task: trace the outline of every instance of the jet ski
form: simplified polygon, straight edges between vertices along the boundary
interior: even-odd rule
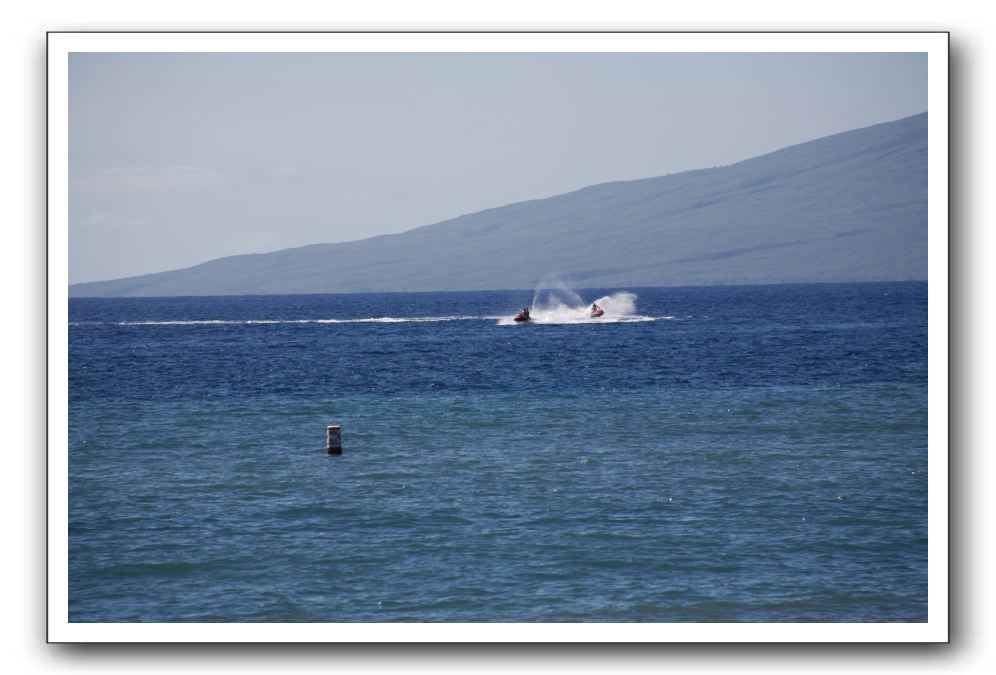
[[[531,320],[531,318],[527,309],[525,309],[514,316],[514,322],[527,322]]]
[[[594,305],[590,313],[590,318],[596,318],[600,317],[604,314],[604,310],[596,305]]]

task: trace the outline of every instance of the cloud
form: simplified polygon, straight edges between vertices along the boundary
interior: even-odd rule
[[[206,189],[225,185],[228,181],[218,172],[201,167],[185,166],[169,166],[165,167],[121,167],[100,169],[77,177],[70,176],[70,192],[93,194],[104,193],[144,193],[177,190]]]

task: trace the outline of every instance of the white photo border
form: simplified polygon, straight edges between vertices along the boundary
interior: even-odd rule
[[[948,131],[949,103],[948,32],[515,32],[469,31],[465,32],[53,32],[48,34],[47,88],[48,300],[48,425],[47,638],[49,642],[99,643],[240,643],[310,643],[314,642],[381,643],[900,643],[949,642],[949,282]],[[475,624],[313,623],[296,624],[70,623],[68,611],[68,280],[68,60],[72,52],[919,52],[928,54],[928,535],[928,619],[925,623],[685,624],[544,624],[524,623]]]

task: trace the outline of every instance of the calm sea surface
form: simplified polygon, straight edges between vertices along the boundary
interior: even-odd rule
[[[72,299],[69,305],[69,619],[80,622],[905,622],[927,620],[927,284],[907,283],[580,291],[535,299],[532,292],[385,294],[135,299]],[[342,424],[343,455],[325,454],[325,426]],[[506,320],[527,304],[538,322],[519,326]],[[607,316],[586,321],[582,308],[598,299]]]

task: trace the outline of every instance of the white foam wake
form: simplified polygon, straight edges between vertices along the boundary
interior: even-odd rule
[[[605,311],[599,319],[590,316],[591,304],[584,301],[577,295],[567,300],[547,297],[535,298],[531,310],[531,323],[548,324],[625,323],[675,319],[675,316],[644,316],[635,313],[636,294],[621,292],[597,298],[593,301]],[[222,319],[104,321],[81,321],[69,322],[68,326],[105,325],[130,326],[220,326],[335,324],[396,324],[486,320],[495,321],[500,325],[515,325],[512,315],[459,316],[411,317],[374,317],[339,319],[332,318],[310,319],[242,319],[238,320]]]
[[[636,314],[636,294],[629,292],[619,292],[599,297],[589,302],[561,282],[555,285],[539,289],[535,292],[530,310],[531,323],[542,324],[626,323],[653,321],[667,317],[653,317]],[[604,314],[598,318],[590,316],[592,302],[604,310]],[[515,324],[513,317],[502,317],[499,321],[500,325]]]
[[[152,320],[101,322],[70,322],[69,326],[110,324],[122,326],[163,326],[226,325],[267,325],[290,324],[345,324],[368,323],[410,323],[479,320],[487,317],[467,316],[443,316],[441,317],[375,317],[344,319],[272,319],[220,320],[213,319],[195,320]]]

